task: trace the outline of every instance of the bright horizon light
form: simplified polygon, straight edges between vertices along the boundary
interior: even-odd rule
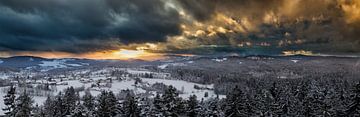
[[[121,49],[118,51],[116,51],[112,54],[116,54],[114,55],[121,57],[119,58],[124,58],[131,59],[138,58],[147,54],[148,53],[143,50],[131,50]]]

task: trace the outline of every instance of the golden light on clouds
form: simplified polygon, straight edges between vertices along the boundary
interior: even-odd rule
[[[352,23],[360,20],[360,2],[359,0],[355,0],[350,2],[345,0],[342,0],[342,8],[345,13],[347,23]]]
[[[210,20],[202,22],[194,21],[190,21],[180,25],[183,31],[183,36],[203,37],[209,38],[216,37],[218,33],[224,34],[238,32],[247,33],[247,32],[256,30],[253,23],[248,18],[244,17],[240,19],[235,19],[229,16],[222,13],[217,13],[213,19],[208,19]]]
[[[283,51],[283,55],[287,56],[296,55],[308,55],[306,56],[314,55],[312,51],[300,50],[295,51],[291,50],[292,51]]]

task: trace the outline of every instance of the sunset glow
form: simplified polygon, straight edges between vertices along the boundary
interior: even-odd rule
[[[114,58],[123,59],[135,59],[148,60],[161,59],[162,57],[162,55],[161,54],[151,53],[144,50],[134,50],[120,49],[119,51],[115,51],[112,53]]]
[[[121,49],[117,50],[113,50],[97,52],[92,52],[77,54],[70,53],[64,52],[26,52],[28,51],[21,52],[14,52],[10,53],[6,52],[0,52],[0,57],[22,56],[33,56],[47,58],[77,58],[96,59],[112,59],[125,60],[136,59],[149,61],[162,59],[166,58],[165,54],[148,52],[145,50],[134,50]]]
[[[122,49],[113,53],[116,55],[124,58],[136,58],[145,54],[146,53],[142,50],[126,50]]]

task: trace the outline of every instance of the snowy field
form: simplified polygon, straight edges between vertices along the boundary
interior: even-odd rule
[[[57,95],[60,91],[64,91],[67,88],[72,86],[72,87],[76,88],[85,87],[85,89],[90,88],[90,90],[91,94],[95,96],[101,93],[102,90],[108,90],[112,91],[115,93],[121,92],[119,91],[124,90],[128,90],[126,89],[132,90],[137,94],[147,92],[143,89],[135,86],[135,81],[136,80],[128,78],[130,79],[122,80],[123,81],[113,80],[111,88],[105,87],[95,87],[91,88],[92,83],[83,83],[79,81],[81,80],[74,80],[64,81],[61,83],[67,83],[67,85],[56,85],[55,92],[54,90],[53,95]],[[194,85],[197,85],[201,87],[206,87],[212,89],[214,85],[205,85],[189,82],[178,80],[157,79],[141,78],[140,79],[142,80],[143,84],[151,85],[157,83],[162,83],[169,86],[170,85],[174,86],[177,90],[184,92],[178,96],[182,97],[182,98],[186,99],[191,95],[197,95],[199,101],[202,98],[207,99],[212,97],[216,97],[216,95],[213,90],[199,90],[194,88]],[[44,96],[40,97],[41,96],[33,96],[34,104],[35,105],[42,105],[46,99],[48,97]],[[95,81],[100,79],[104,80],[107,78],[105,77],[92,77],[91,79]],[[4,107],[3,101],[1,98],[0,103],[0,107]],[[6,90],[7,87],[1,87],[0,89],[1,91]],[[84,96],[84,91],[80,91],[82,92],[79,92],[80,96]],[[206,92],[208,93],[208,97],[204,98],[205,92]],[[5,93],[1,92],[0,95],[2,97],[4,97]],[[2,109],[0,109],[0,110],[0,115],[4,114]],[[219,98],[224,98],[225,96],[223,95],[219,95]],[[156,92],[150,92],[154,95],[152,96],[156,95]]]

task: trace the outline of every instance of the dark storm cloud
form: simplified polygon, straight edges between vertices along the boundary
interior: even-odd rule
[[[179,16],[176,10],[165,5],[165,3],[159,0],[6,0],[0,2],[0,50],[27,51],[55,51],[82,52],[116,48],[118,43],[149,42],[155,42],[164,41],[166,36],[175,35],[180,33],[179,24]]]
[[[204,20],[208,20],[212,18],[210,17],[214,14],[215,8],[215,7],[217,0],[180,0],[176,2],[179,2],[180,4],[184,9],[187,12],[195,18],[195,19],[203,21]]]
[[[254,17],[257,16],[262,16],[265,12],[270,10],[275,9],[279,6],[280,6],[283,0],[180,0],[178,1],[177,1],[184,9],[186,11],[196,19],[201,21],[204,20],[208,20],[217,12],[228,14],[233,16],[234,17],[239,16],[250,15]]]
[[[249,19],[252,24],[256,25],[257,31],[248,32],[245,36],[242,32],[236,37],[239,41],[244,40],[251,39],[251,41],[261,38],[265,41],[273,43],[272,46],[277,46],[280,40],[293,41],[300,39],[304,41],[303,43],[295,45],[294,43],[282,46],[277,48],[285,50],[297,49],[312,50],[316,52],[326,53],[347,52],[353,53],[356,52],[360,52],[360,14],[358,13],[360,6],[360,2],[356,0],[275,0],[195,0],[183,0],[178,1],[185,10],[187,12],[199,21],[210,20],[218,14],[225,14],[239,23],[243,17]],[[265,22],[263,18],[271,13],[273,15],[268,19],[276,18],[276,22]],[[227,38],[232,37],[228,35],[219,35],[217,42],[224,42],[224,37]],[[285,34],[290,34],[290,36],[286,36]]]

